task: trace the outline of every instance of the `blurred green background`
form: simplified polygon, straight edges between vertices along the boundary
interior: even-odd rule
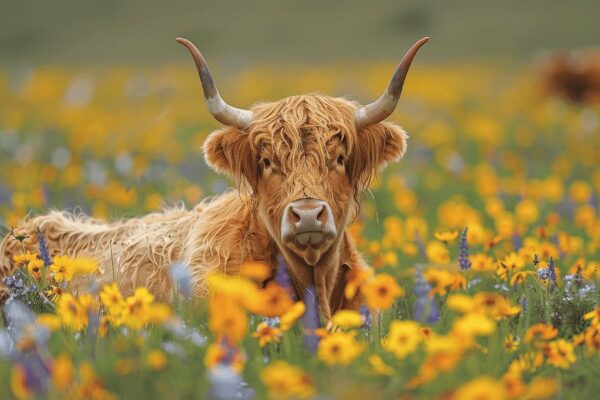
[[[26,0],[12,1],[2,0],[0,8],[0,65],[76,65],[138,63],[167,63],[188,60],[189,55],[176,45],[174,37],[183,36],[194,40],[211,60],[242,66],[246,62],[284,60],[288,63],[304,63],[329,60],[388,59],[401,56],[408,45],[421,36],[430,35],[433,39],[428,50],[418,57],[431,62],[445,62],[457,60],[492,59],[499,61],[528,61],[549,50],[585,48],[598,45],[600,40],[600,0],[549,1],[541,0],[518,1],[514,0],[496,1],[458,0],[451,1],[385,0],[378,1],[248,0],[199,1],[195,0],[108,0],[98,1],[64,0],[42,1]]]

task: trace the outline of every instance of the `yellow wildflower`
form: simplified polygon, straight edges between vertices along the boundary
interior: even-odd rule
[[[318,357],[323,361],[329,365],[340,365],[344,366],[353,362],[364,350],[364,344],[357,341],[355,338],[353,333],[341,332],[335,332],[322,339],[318,348]]]
[[[21,400],[33,398],[34,393],[28,386],[24,368],[17,364],[13,369],[11,377],[11,389],[13,394],[17,399]]]
[[[283,315],[293,304],[289,291],[274,282],[270,282],[265,289],[259,291],[257,296],[253,300],[252,303],[249,299],[246,303],[249,310],[257,314],[269,317],[275,317]]]
[[[173,317],[171,309],[168,305],[160,303],[152,303],[148,308],[146,312],[146,319],[147,323],[154,324],[161,324],[173,319]]]
[[[52,384],[55,390],[62,391],[68,389],[72,385],[74,376],[74,371],[72,363],[70,357],[66,354],[61,354],[53,361],[51,370],[52,378]]]
[[[522,354],[516,359],[511,362],[508,369],[508,374],[519,375],[532,372],[539,368],[543,363],[544,358],[542,353],[538,352],[528,352],[523,354]]]
[[[503,384],[487,376],[482,376],[467,383],[457,389],[452,398],[458,400],[503,400],[508,398]]]
[[[283,361],[275,361],[264,368],[261,372],[260,377],[262,382],[268,390],[270,398],[307,398],[315,395],[315,389],[311,379],[301,368],[291,365]]]
[[[219,340],[219,341],[212,343],[208,348],[205,355],[204,364],[207,368],[212,368],[219,364],[226,363],[235,371],[239,373],[242,371],[246,358],[243,352],[227,343],[227,341]]]
[[[476,304],[472,297],[462,294],[451,294],[447,299],[447,306],[451,309],[462,313],[466,313],[474,310]]]
[[[448,248],[439,242],[431,241],[426,247],[426,254],[429,261],[433,263],[442,264],[447,264],[450,260],[450,254]]]
[[[36,324],[42,326],[48,330],[48,331],[52,332],[60,328],[61,324],[60,318],[56,314],[45,313],[43,314],[39,314],[36,319]]]
[[[118,374],[123,376],[131,374],[132,371],[133,373],[134,365],[133,361],[129,358],[120,358],[115,362],[114,367],[114,368],[117,373]]]
[[[383,341],[382,346],[385,350],[390,352],[395,355],[398,359],[403,359],[417,349],[422,340],[422,334],[418,323],[414,321],[400,321],[396,320],[391,322],[388,337]]]
[[[513,306],[505,297],[492,293],[478,292],[473,298],[475,305],[475,310],[483,312],[492,317],[498,319],[518,314],[521,310],[520,306]]]
[[[78,276],[92,273],[98,270],[98,263],[94,260],[89,258],[79,257],[71,260],[71,266],[74,276]]]
[[[564,339],[561,339],[544,344],[542,348],[545,356],[547,359],[548,364],[555,366],[562,369],[567,369],[576,362],[576,358],[573,345]]]
[[[209,328],[217,337],[226,337],[231,344],[234,344],[240,341],[246,334],[248,323],[246,313],[238,306],[225,303],[217,312],[212,312],[210,315]]]
[[[354,328],[359,327],[363,324],[362,318],[359,312],[351,310],[339,310],[333,315],[332,320],[333,324],[339,327],[344,328]]]
[[[167,358],[164,352],[160,350],[151,350],[146,357],[146,363],[151,369],[156,370],[160,370],[164,369],[167,365]]]
[[[81,305],[75,297],[69,293],[65,293],[60,299],[57,306],[57,314],[60,318],[64,326],[76,331],[83,329],[88,324],[88,313],[85,307]]]
[[[347,271],[346,281],[346,285],[344,294],[346,299],[350,300],[354,298],[359,288],[361,287],[372,277],[373,273],[372,269],[360,268],[354,268]]]
[[[434,233],[434,237],[438,240],[447,244],[450,242],[454,241],[458,236],[459,232],[456,230],[452,231],[448,231],[438,232]]]
[[[304,313],[306,308],[303,302],[300,301],[293,304],[280,318],[280,325],[282,330],[285,331],[289,330],[293,325]]]
[[[487,336],[492,334],[496,330],[496,325],[493,320],[486,316],[485,314],[477,312],[471,312],[455,320],[453,324],[452,332],[459,337],[469,341],[476,336]]]
[[[247,261],[242,264],[240,268],[240,275],[260,283],[264,281],[271,276],[272,272],[272,267],[268,264],[264,262],[260,261]]]
[[[498,262],[497,273],[502,279],[506,280],[508,277],[510,275],[522,268],[524,264],[523,258],[516,253],[512,252],[505,257],[500,261]]]
[[[112,314],[120,314],[125,304],[123,297],[116,283],[112,283],[103,287],[100,293],[100,298],[103,304],[108,310]]]
[[[584,319],[589,320],[590,320],[592,325],[599,325],[600,323],[600,307],[598,307],[592,311],[589,312],[584,315]]]
[[[44,262],[40,259],[38,257],[27,262],[27,267],[28,273],[36,279],[41,279],[41,275],[43,266],[44,266]]]
[[[600,325],[596,324],[589,327],[584,333],[584,339],[588,352],[593,354],[600,351]]]
[[[527,276],[534,275],[535,275],[535,272],[531,271],[520,271],[516,273],[515,273],[510,280],[510,285],[512,286],[519,285],[524,283]]]
[[[429,294],[431,296],[435,296],[433,295],[438,294],[443,297],[447,292],[448,287],[452,284],[453,280],[452,274],[448,271],[443,269],[433,268],[429,268],[425,270],[423,275],[425,279],[432,287],[432,288]]]
[[[74,275],[74,271],[73,264],[70,258],[66,256],[55,256],[52,264],[50,267],[52,274],[53,279],[57,282],[67,282],[71,281]]]
[[[484,253],[476,253],[469,257],[471,262],[471,266],[474,271],[491,271],[495,270],[495,266],[493,258]]]
[[[514,337],[514,335],[510,334],[504,338],[503,345],[504,349],[509,352],[513,352],[514,351],[518,348],[520,341],[519,339]]]
[[[554,338],[558,333],[557,329],[552,326],[543,323],[539,323],[531,326],[527,331],[525,335],[524,342],[527,343],[531,342],[533,340],[539,341],[540,340],[549,340]]]
[[[532,381],[528,386],[527,390],[523,397],[523,398],[528,399],[548,399],[555,398],[560,388],[560,384],[556,379],[552,378],[543,377],[539,377],[532,380]]]
[[[368,359],[369,365],[374,373],[380,375],[387,376],[391,376],[395,373],[394,369],[387,364],[385,362],[379,355],[373,354]]]
[[[252,333],[252,337],[258,338],[260,347],[264,347],[268,343],[279,342],[282,334],[282,330],[276,327],[270,325],[265,322],[261,322],[257,327],[256,332]]]
[[[126,298],[123,316],[123,323],[127,326],[133,329],[141,329],[147,322],[147,316],[150,306],[154,300],[154,296],[144,287],[137,287],[133,295]]]

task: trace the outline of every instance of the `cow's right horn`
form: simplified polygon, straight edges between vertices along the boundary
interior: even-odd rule
[[[187,48],[193,57],[202,85],[205,99],[210,112],[216,120],[228,126],[236,127],[242,129],[248,126],[252,119],[252,112],[248,110],[240,109],[227,104],[221,97],[217,89],[211,74],[203,56],[193,43],[186,39],[182,38],[175,39]]]
[[[380,122],[387,118],[395,109],[401,94],[404,81],[413,60],[417,52],[429,39],[429,37],[424,37],[415,43],[406,53],[396,70],[390,82],[386,91],[374,102],[360,108],[355,111],[355,123],[357,130],[366,126]]]

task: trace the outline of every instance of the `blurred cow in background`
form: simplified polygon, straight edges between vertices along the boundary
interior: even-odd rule
[[[600,50],[590,50],[585,52],[576,54],[570,54],[563,52],[559,52],[550,56],[544,65],[543,72],[545,88],[550,94],[561,96],[571,101],[586,103],[600,103]]]
[[[396,70],[387,89],[379,99],[363,107],[345,99],[316,94],[293,96],[278,101],[258,104],[247,110],[232,107],[221,98],[204,58],[195,46],[186,39],[177,39],[189,50],[195,61],[209,111],[225,127],[210,134],[204,145],[205,160],[215,171],[229,175],[235,182],[237,188],[198,205],[193,210],[171,209],[141,217],[109,223],[84,216],[58,212],[29,219],[15,229],[28,237],[21,242],[9,234],[2,243],[1,277],[10,274],[15,268],[13,257],[25,250],[36,252],[36,231],[43,232],[52,255],[84,256],[96,259],[101,264],[96,276],[99,285],[116,280],[124,294],[131,294],[137,286],[146,286],[158,299],[170,301],[173,292],[169,269],[177,260],[190,266],[196,296],[204,296],[207,291],[206,279],[215,270],[237,275],[243,262],[251,260],[266,262],[276,272],[278,256],[283,256],[288,267],[294,291],[300,299],[306,288],[315,285],[320,314],[327,320],[339,308],[357,308],[358,300],[344,298],[346,274],[369,268],[351,241],[346,229],[359,212],[358,197],[380,168],[401,158],[405,152],[407,135],[398,125],[384,121],[396,108],[409,67],[418,50],[429,38],[422,38],[411,47]],[[87,280],[77,279],[71,285],[76,292],[89,291]]]

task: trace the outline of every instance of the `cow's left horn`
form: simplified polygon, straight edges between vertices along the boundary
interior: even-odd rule
[[[228,126],[236,127],[242,129],[248,126],[252,119],[252,112],[248,110],[240,109],[227,104],[221,97],[217,89],[211,74],[203,56],[193,43],[186,39],[182,38],[175,39],[187,48],[193,57],[202,85],[205,99],[210,112],[216,120]]]
[[[357,109],[355,113],[355,122],[357,129],[382,121],[392,114],[396,107],[401,94],[404,81],[413,60],[417,52],[429,39],[429,37],[424,37],[416,42],[406,53],[396,70],[389,84],[387,89],[382,96],[372,103]]]

